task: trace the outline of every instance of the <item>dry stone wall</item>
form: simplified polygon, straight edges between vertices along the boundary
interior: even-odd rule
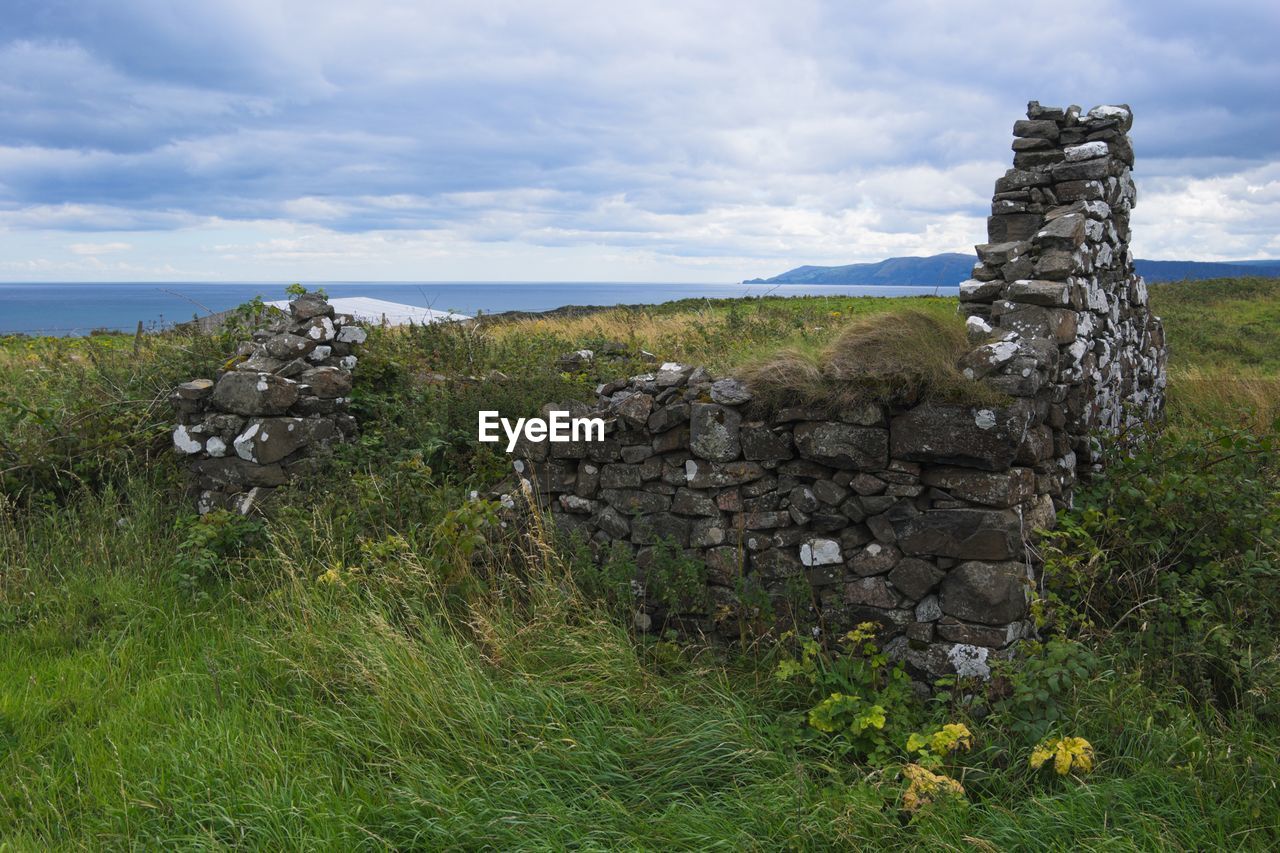
[[[172,442],[193,475],[193,489],[201,514],[220,507],[248,513],[274,490],[310,468],[318,452],[355,434],[356,420],[346,410],[356,360],[354,348],[365,340],[366,333],[350,316],[338,315],[323,297],[309,293],[290,302],[289,316],[278,318],[239,347],[232,361],[215,379],[196,379],[178,386],[170,397],[179,415]]]
[[[597,404],[574,415],[602,417],[609,428],[605,442],[520,443],[514,469],[551,511],[560,529],[589,543],[602,555],[621,542],[636,552],[637,625],[655,630],[670,625],[735,635],[748,602],[764,600],[829,634],[868,620],[882,625],[889,650],[924,675],[981,675],[1030,631],[1028,601],[1038,568],[1033,532],[1053,524],[1055,510],[1069,504],[1078,475],[1098,464],[1098,436],[1159,415],[1163,404],[1164,350],[1161,325],[1147,307],[1145,284],[1133,271],[1128,221],[1135,197],[1128,107],[1050,109],[1033,102],[1014,128],[1014,168],[996,183],[988,232],[973,279],[961,285],[961,305],[976,346],[961,363],[967,375],[1008,395],[1002,405],[870,405],[834,414],[815,408],[763,409],[743,382],[678,363],[599,387]],[[659,563],[673,551],[704,571],[705,595],[655,595]]]

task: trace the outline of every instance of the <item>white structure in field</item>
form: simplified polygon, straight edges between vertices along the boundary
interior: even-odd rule
[[[468,315],[399,303],[367,297],[340,297],[327,300],[336,313],[352,315],[359,322],[396,326],[407,325],[411,323],[421,325],[439,322],[472,319]],[[267,302],[268,305],[287,311],[289,307],[288,300]]]

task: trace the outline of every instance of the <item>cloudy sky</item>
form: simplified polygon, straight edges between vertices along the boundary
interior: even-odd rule
[[[833,264],[969,249],[981,240],[993,182],[1010,163],[1009,128],[1031,98],[1048,104],[1128,102],[1134,107],[1139,191],[1133,238],[1140,257],[1214,260],[1280,257],[1280,9],[1275,0],[1186,4],[1165,0],[990,3],[930,2],[559,2],[555,0],[436,2],[228,0],[4,0],[0,28],[0,280],[616,280],[733,281],[806,263]]]

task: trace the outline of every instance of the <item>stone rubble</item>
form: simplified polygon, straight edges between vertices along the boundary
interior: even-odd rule
[[[346,411],[357,357],[352,348],[365,340],[367,334],[350,316],[336,315],[324,297],[307,293],[291,302],[289,316],[278,318],[239,347],[234,361],[214,379],[196,379],[178,386],[169,398],[179,414],[172,442],[193,475],[196,506],[201,515],[219,507],[247,514],[263,502],[272,490],[308,468],[317,453],[356,434],[356,419]]]

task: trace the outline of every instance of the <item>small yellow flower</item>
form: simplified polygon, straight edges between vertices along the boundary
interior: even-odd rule
[[[1048,738],[1035,747],[1030,756],[1029,763],[1032,769],[1039,769],[1052,757],[1055,772],[1063,777],[1074,770],[1082,775],[1091,771],[1094,763],[1094,751],[1092,746],[1087,740],[1078,737]]]

